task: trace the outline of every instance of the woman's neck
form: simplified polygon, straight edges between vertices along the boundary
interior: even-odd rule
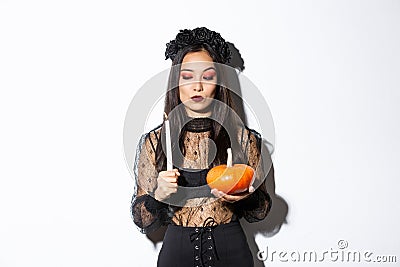
[[[212,115],[212,111],[210,110],[209,110],[205,112],[198,112],[191,110],[186,107],[185,106],[186,110],[186,113],[188,117],[193,118],[201,118],[210,117]]]

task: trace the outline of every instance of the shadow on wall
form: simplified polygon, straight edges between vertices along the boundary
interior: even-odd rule
[[[261,267],[265,266],[263,261],[262,261],[257,258],[257,254],[260,250],[260,249],[255,241],[255,237],[258,233],[265,237],[272,237],[280,231],[281,227],[284,223],[287,223],[286,219],[288,212],[288,205],[286,201],[281,197],[275,193],[275,177],[273,164],[271,164],[271,167],[266,178],[266,183],[267,191],[270,195],[272,204],[271,209],[265,219],[259,222],[249,223],[241,218],[241,224],[245,232],[250,249],[252,251],[254,263],[254,267]],[[265,140],[263,143],[264,149],[268,149]]]
[[[262,145],[263,146],[262,151],[268,151],[268,154],[262,156],[264,158],[268,158],[270,168],[266,178],[266,184],[267,190],[271,198],[272,202],[271,210],[265,219],[259,222],[249,223],[243,219],[241,219],[241,224],[246,234],[247,240],[253,255],[255,267],[265,266],[263,261],[258,260],[257,255],[259,248],[255,241],[255,236],[258,234],[268,237],[273,236],[279,232],[282,225],[286,223],[286,219],[288,212],[288,205],[284,199],[275,193],[275,179],[273,163],[270,157],[270,152],[268,148],[268,144],[271,145],[268,141],[263,140]],[[226,87],[230,89],[233,94],[232,95],[234,108],[244,124],[247,125],[247,120],[245,115],[241,88],[237,72],[240,72],[244,70],[244,62],[237,48],[232,43],[228,43],[232,52],[232,58],[229,64],[233,69],[227,70],[226,76],[228,74]],[[153,242],[154,246],[163,240],[167,227],[162,227],[157,230],[147,235],[147,238]]]

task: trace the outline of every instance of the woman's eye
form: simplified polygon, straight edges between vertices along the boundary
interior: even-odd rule
[[[182,79],[187,80],[191,79],[192,77],[193,76],[188,76],[182,75]]]
[[[203,79],[208,80],[213,80],[214,78],[214,76],[204,76]]]

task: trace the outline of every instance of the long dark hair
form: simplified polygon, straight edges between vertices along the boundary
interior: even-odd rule
[[[243,125],[241,118],[232,113],[232,111],[236,112],[236,106],[233,101],[232,95],[234,95],[225,85],[230,84],[225,80],[228,76],[226,74],[227,70],[219,64],[215,64],[217,75],[217,80],[216,91],[214,99],[222,102],[226,105],[212,105],[212,110],[213,118],[210,138],[215,142],[216,148],[216,155],[209,168],[222,164],[226,164],[227,156],[227,148],[232,148],[233,160],[234,163],[247,163],[246,157],[243,152],[238,141],[237,135],[240,129]],[[185,155],[185,148],[184,144],[185,132],[185,122],[190,120],[179,98],[179,83],[180,69],[176,66],[181,64],[186,54],[192,52],[206,51],[215,63],[222,63],[221,57],[206,43],[189,45],[179,51],[172,62],[168,83],[168,90],[165,97],[164,112],[169,115],[172,109],[175,115],[169,118],[171,129],[181,129],[178,139],[171,137],[172,140],[179,140],[177,144],[172,142],[172,152],[175,166],[182,166],[182,158],[178,155]],[[166,169],[166,156],[161,145],[165,142],[165,123],[162,123],[161,137],[164,142],[159,142],[156,148],[156,168],[158,172]],[[227,130],[231,133],[235,133],[232,139],[229,136]]]

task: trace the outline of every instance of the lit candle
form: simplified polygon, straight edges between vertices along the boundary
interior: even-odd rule
[[[164,124],[165,122],[166,141],[167,160],[167,170],[171,170],[173,169],[172,158],[172,154],[171,139],[170,126],[167,114],[164,112],[165,119]]]

